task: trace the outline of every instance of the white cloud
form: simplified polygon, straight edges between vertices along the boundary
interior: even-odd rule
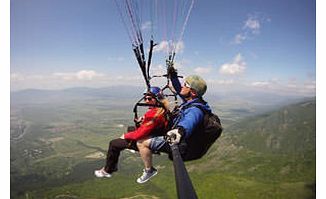
[[[152,65],[150,70],[150,74],[151,76],[156,75],[161,75],[166,73],[166,68],[165,66],[161,64],[156,64],[158,65]]]
[[[246,67],[246,64],[242,57],[240,53],[236,55],[236,56],[231,63],[226,63],[221,66],[219,72],[224,75],[237,75],[241,74],[245,71]]]
[[[249,15],[245,21],[243,23],[242,30],[234,36],[233,40],[232,41],[233,44],[241,44],[245,41],[252,38],[257,35],[260,34],[263,22],[270,22],[270,19],[267,19],[263,17],[259,17],[258,15]]]
[[[197,74],[207,74],[211,72],[212,68],[210,67],[198,67],[194,69],[194,72]]]
[[[255,87],[264,88],[269,88],[271,84],[270,82],[264,81],[255,81],[257,82],[252,82],[251,85]]]
[[[280,80],[276,80],[272,79],[273,80],[260,81],[256,81],[249,84],[252,88],[255,88],[260,90],[273,92],[281,94],[290,95],[304,95],[311,96],[315,95],[316,91],[316,83],[315,81],[311,81],[301,82],[291,80],[286,83],[285,83]]]
[[[77,75],[77,79],[82,80],[91,80],[98,76],[102,76],[98,74],[95,71],[91,70],[83,70],[78,72],[77,71],[76,77]]]
[[[96,72],[92,70],[81,70],[75,73],[54,73],[53,76],[55,77],[62,78],[64,80],[82,80],[80,81],[89,80],[87,81],[93,80],[99,77],[103,77],[105,75]]]
[[[153,52],[167,52],[168,50],[168,42],[166,41],[162,41],[154,47]]]
[[[243,29],[245,30],[249,30],[252,34],[259,34],[261,26],[260,20],[255,17],[250,16],[244,23]]]
[[[143,85],[144,83],[143,79],[141,75],[130,75],[130,74],[122,76],[111,76],[91,70],[80,70],[80,71],[68,73],[56,72],[58,73],[51,73],[39,75],[32,74],[14,73],[11,74],[11,90],[19,90],[31,88],[38,89],[61,89],[75,87],[103,87],[115,85]]]
[[[241,44],[242,42],[246,40],[246,36],[244,36],[244,35],[240,33],[236,35],[234,39],[233,43],[237,44]]]
[[[156,75],[161,75],[166,74],[167,70],[166,65],[160,64],[155,64],[151,66],[150,73],[151,76]],[[173,66],[176,70],[177,69],[179,74],[183,74],[184,73],[179,70],[181,70],[185,67],[183,67],[187,62],[187,60],[186,60],[182,59],[184,60],[179,60],[174,62]]]
[[[162,41],[157,45],[154,47],[153,52],[163,52],[168,53],[168,52],[173,50],[174,49],[176,53],[182,53],[184,49],[184,42],[182,41],[176,42],[178,43],[169,42],[165,40],[163,41]]]
[[[266,80],[250,80],[246,78],[240,77],[225,77],[219,78],[214,77],[214,79],[207,79],[207,82],[210,86],[210,91],[214,92],[235,91],[257,92],[272,93],[279,95],[288,96],[316,96],[316,81],[307,79],[302,81],[293,81],[283,80],[278,78],[274,78]]]
[[[219,80],[218,79],[217,84],[224,85],[230,85],[235,83],[233,79],[228,79],[230,80]]]

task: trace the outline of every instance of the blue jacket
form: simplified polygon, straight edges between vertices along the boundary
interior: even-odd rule
[[[174,88],[178,94],[183,100],[183,102],[180,107],[180,112],[179,112],[177,117],[173,120],[173,126],[176,127],[182,127],[184,130],[184,134],[185,138],[188,138],[193,132],[198,125],[200,125],[203,120],[204,116],[204,112],[197,107],[193,106],[190,105],[195,104],[201,107],[211,113],[211,109],[207,103],[204,103],[204,104],[200,102],[201,100],[197,98],[190,101],[186,101],[180,94],[181,89],[181,85],[177,76],[172,76],[171,80]]]

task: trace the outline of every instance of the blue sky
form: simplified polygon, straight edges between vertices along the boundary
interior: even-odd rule
[[[242,1],[220,0],[209,0],[201,1],[197,0],[194,4],[176,59],[176,67],[182,75],[198,74],[204,77],[207,81],[211,91],[226,90],[257,90],[268,91],[280,94],[315,95],[316,83],[316,5],[314,0],[275,0],[271,1],[251,0]],[[11,36],[11,90],[17,90],[29,88],[36,88],[59,89],[77,86],[102,87],[123,84],[141,85],[145,87],[140,70],[133,54],[127,32],[123,24],[116,6],[113,0],[27,0],[11,0],[10,26]],[[153,59],[152,74],[160,74],[164,72],[165,54],[160,52],[154,52]],[[162,42],[162,38],[155,38],[157,43]],[[148,41],[148,37],[145,33],[144,39]],[[143,24],[149,21],[144,19]]]

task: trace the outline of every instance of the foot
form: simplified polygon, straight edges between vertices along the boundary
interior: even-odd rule
[[[106,172],[104,169],[105,168],[103,168],[99,170],[95,170],[94,173],[96,177],[103,178],[109,178],[113,176],[111,174]]]
[[[132,149],[125,149],[128,151],[134,154],[136,153],[136,151]]]
[[[137,183],[140,183],[141,184],[146,182],[151,178],[157,174],[159,172],[154,168],[152,166],[152,168],[148,170],[144,169],[143,172],[142,176],[137,179]]]

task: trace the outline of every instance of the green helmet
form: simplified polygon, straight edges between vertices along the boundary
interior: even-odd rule
[[[195,75],[191,75],[187,77],[186,76],[185,81],[190,87],[191,88],[196,91],[197,95],[200,97],[202,97],[205,93],[207,89],[207,85],[203,78],[199,77],[201,76]]]

